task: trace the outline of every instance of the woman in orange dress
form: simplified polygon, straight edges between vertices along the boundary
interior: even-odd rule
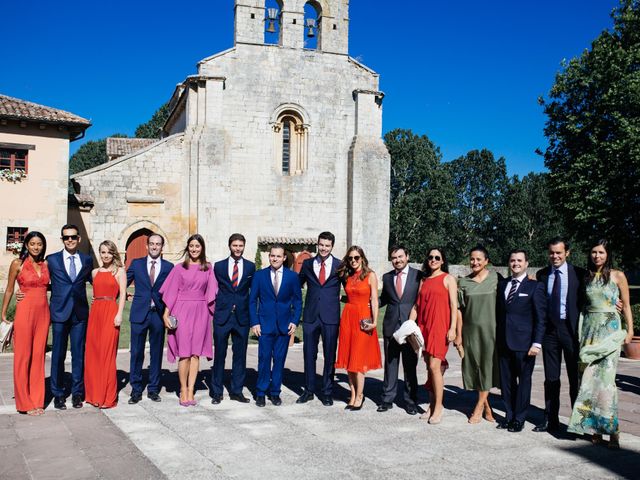
[[[346,285],[347,301],[341,316],[337,359],[335,367],[347,370],[351,394],[346,410],[360,410],[364,402],[363,392],[366,372],[381,368],[381,356],[377,332],[378,304],[378,282],[376,274],[368,266],[368,262],[363,250],[357,246],[352,246],[348,250],[338,271],[338,275]]]
[[[87,328],[85,355],[85,394],[86,402],[96,407],[103,408],[111,408],[117,404],[117,383],[116,360],[120,329],[126,296],[126,273],[115,244],[107,239],[99,245],[99,252],[102,263],[102,267],[93,270],[93,302],[90,309]]]
[[[16,306],[13,335],[14,357],[14,393],[17,411],[33,416],[44,414],[45,381],[45,351],[50,319],[49,307],[47,301],[47,288],[50,278],[45,258],[46,248],[46,239],[40,232],[32,231],[25,238],[19,257],[11,263],[2,308],[2,321],[7,323],[7,309],[14,290],[16,280],[24,297]]]
[[[446,362],[446,356],[448,349],[448,344],[456,338],[457,301],[457,281],[448,271],[445,253],[442,248],[434,248],[429,250],[423,269],[425,276],[422,281],[417,300],[410,314],[410,319],[416,320],[422,332],[424,340],[424,356],[427,364],[428,376],[427,384],[431,384],[430,412],[424,414],[421,418],[427,419],[430,424],[439,424],[443,413],[443,373],[441,369]]]

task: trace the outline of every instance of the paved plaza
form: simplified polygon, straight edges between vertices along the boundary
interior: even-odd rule
[[[521,434],[495,430],[495,425],[485,421],[477,425],[468,425],[466,416],[474,403],[474,394],[461,389],[460,361],[452,348],[449,355],[450,368],[445,375],[445,413],[441,425],[431,425],[415,416],[408,416],[399,404],[386,413],[375,412],[382,385],[382,370],[369,375],[365,389],[367,399],[361,412],[344,411],[348,388],[346,375],[338,371],[334,405],[326,408],[317,400],[301,405],[294,404],[303,384],[301,343],[294,345],[288,354],[281,408],[268,403],[265,408],[230,401],[227,395],[220,405],[211,405],[204,380],[208,380],[210,363],[204,362],[196,396],[199,406],[186,408],[178,406],[176,366],[164,364],[162,402],[156,404],[145,397],[138,405],[128,405],[128,351],[118,354],[119,378],[123,384],[118,407],[101,411],[87,405],[75,411],[68,399],[68,411],[56,411],[50,403],[44,416],[35,418],[16,414],[12,396],[12,355],[0,355],[0,479],[186,479],[239,479],[288,477],[297,479],[448,478],[570,478],[575,479],[638,478],[640,470],[640,362],[621,359],[618,374],[622,450],[616,452],[564,434],[555,436],[531,432],[534,423],[542,419],[543,377],[541,358],[534,373],[534,395],[529,420]],[[254,386],[256,376],[257,346],[249,346],[247,385]],[[503,413],[498,394],[490,398],[497,414]],[[420,406],[427,408],[427,394],[420,388]],[[418,375],[422,382],[426,374],[422,361]],[[561,411],[564,422],[569,412],[566,404]],[[563,402],[569,401],[563,385]]]

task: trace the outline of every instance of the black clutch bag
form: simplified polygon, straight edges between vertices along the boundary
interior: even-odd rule
[[[369,326],[373,325],[373,320],[369,318],[365,318],[360,320],[360,326],[361,330],[370,335],[374,334],[373,333],[373,330],[368,330]]]

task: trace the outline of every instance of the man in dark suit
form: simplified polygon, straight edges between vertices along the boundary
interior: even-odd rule
[[[302,294],[298,276],[283,265],[285,258],[284,246],[277,244],[270,248],[269,258],[270,266],[256,272],[252,282],[250,294],[250,323],[252,331],[259,339],[258,356],[258,377],[256,387],[256,406],[265,407],[265,396],[268,392],[273,405],[278,406],[282,404],[280,397],[283,371],[289,344],[289,338],[295,331],[300,319],[302,308]]]
[[[393,407],[393,402],[396,396],[400,356],[402,360],[404,375],[404,389],[403,393],[406,412],[411,415],[417,414],[416,400],[417,396],[417,376],[416,371],[418,356],[408,343],[401,345],[394,339],[393,334],[409,316],[418,294],[421,275],[419,271],[409,266],[409,255],[404,245],[398,245],[391,248],[390,257],[394,269],[384,274],[382,280],[382,291],[380,299],[380,307],[386,306],[383,327],[385,362],[382,402],[378,407],[377,412],[385,412]]]
[[[540,350],[545,330],[546,308],[546,299],[543,284],[527,277],[528,260],[526,252],[522,250],[513,250],[509,258],[509,265],[511,276],[499,282],[497,294],[497,339],[499,358],[502,397],[505,404],[506,415],[505,422],[498,425],[498,428],[506,428],[511,432],[522,432],[530,400],[531,388],[531,379],[535,363],[535,359]]]
[[[52,332],[52,349],[50,386],[54,399],[54,408],[66,410],[65,399],[64,376],[65,372],[64,365],[69,337],[71,341],[72,369],[72,404],[74,408],[81,408],[84,397],[84,357],[87,322],[89,309],[86,292],[86,282],[91,283],[91,275],[93,264],[91,257],[78,251],[79,244],[82,240],[77,226],[69,224],[62,226],[61,233],[64,249],[47,257],[48,268],[51,276],[51,289],[50,308]]]
[[[337,275],[339,260],[331,254],[335,241],[335,236],[330,232],[323,232],[319,234],[317,246],[319,252],[315,257],[305,260],[300,271],[299,276],[301,286],[307,285],[307,291],[303,314],[303,342],[305,385],[305,390],[295,403],[304,403],[314,398],[316,378],[316,363],[320,338],[322,338],[324,362],[322,384],[322,402],[326,407],[333,404],[332,394],[334,370],[340,317],[340,281]]]
[[[578,319],[584,303],[584,282],[586,271],[567,263],[570,252],[570,245],[564,238],[558,237],[549,240],[548,249],[550,265],[538,271],[536,275],[537,280],[544,286],[547,297],[547,308],[546,331],[542,342],[545,379],[545,420],[533,430],[537,432],[556,431],[559,427],[560,385],[561,362],[563,354],[568,377],[571,406],[575,401],[579,390],[578,361],[579,348],[578,341]]]
[[[135,283],[135,290],[129,318],[131,327],[130,382],[132,391],[128,404],[137,404],[142,398],[142,369],[145,351],[145,345],[148,334],[150,349],[149,380],[147,387],[147,397],[153,401],[159,402],[160,381],[164,341],[165,328],[162,316],[165,308],[159,290],[173,267],[172,263],[161,258],[162,250],[164,246],[164,238],[158,234],[151,234],[147,240],[147,256],[133,260],[127,270],[127,284]]]
[[[244,236],[238,233],[234,233],[229,237],[228,245],[231,256],[214,264],[214,273],[219,287],[214,315],[214,359],[211,377],[212,399],[212,404],[219,404],[223,398],[223,382],[225,362],[229,338],[231,335],[232,343],[232,370],[230,390],[230,399],[243,403],[248,403],[249,399],[244,396],[242,392],[246,373],[246,358],[249,333],[249,292],[252,280],[255,273],[255,264],[243,258],[246,241]]]

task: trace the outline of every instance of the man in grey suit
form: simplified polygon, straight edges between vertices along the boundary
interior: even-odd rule
[[[382,280],[383,285],[379,305],[387,307],[383,322],[384,351],[385,355],[383,392],[382,401],[377,410],[379,412],[384,412],[392,408],[396,395],[400,357],[402,357],[404,376],[404,395],[405,408],[408,414],[413,415],[417,414],[416,400],[417,396],[417,377],[416,370],[418,359],[417,355],[408,343],[401,345],[393,338],[393,334],[409,316],[411,310],[416,300],[419,291],[421,272],[408,266],[409,256],[406,248],[402,245],[396,245],[390,249],[390,257],[394,270],[384,274]]]

